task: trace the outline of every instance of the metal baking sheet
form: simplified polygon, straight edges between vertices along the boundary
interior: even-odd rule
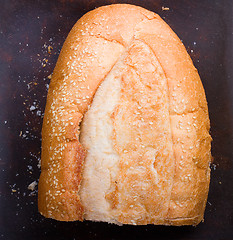
[[[19,0],[2,0],[0,8],[0,152],[0,239],[32,239],[127,239],[185,239],[200,240],[204,239],[223,240],[233,239],[233,66],[233,0],[183,0],[177,1],[171,0],[123,1],[63,0],[37,1]],[[40,170],[41,129],[50,75],[53,70],[64,40],[74,24],[81,16],[90,10],[103,5],[122,2],[130,3],[144,7],[157,13],[167,22],[183,41],[201,77],[207,97],[211,122],[212,148],[213,159],[210,189],[205,215],[205,222],[195,227],[136,226],[116,226],[105,223],[79,222],[66,223],[44,218],[37,211],[37,186]]]

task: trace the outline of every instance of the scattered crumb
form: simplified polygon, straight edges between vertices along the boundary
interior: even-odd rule
[[[53,47],[49,45],[48,48],[48,53],[51,54]]]
[[[36,186],[37,186],[37,182],[35,181],[32,182],[32,183],[28,185],[28,189],[32,191],[34,191]]]
[[[30,111],[32,111],[36,109],[36,107],[32,105],[30,108]]]
[[[12,192],[15,193],[17,191],[14,189],[12,189]]]
[[[29,196],[36,196],[36,192],[34,191],[30,193]],[[31,202],[31,204],[34,204],[34,202]]]
[[[216,164],[211,164],[211,166],[212,170],[216,170],[217,166]]]
[[[21,137],[22,136],[22,132],[21,130],[19,136]]]
[[[41,159],[39,159],[37,166],[40,170],[41,167]]]
[[[40,110],[39,109],[36,113],[37,116],[41,116],[41,114],[42,114]]]
[[[52,77],[52,74],[51,73],[50,75],[46,77],[49,79],[53,78]]]
[[[162,5],[162,10],[165,11],[169,11],[171,9],[168,7],[163,7]]]

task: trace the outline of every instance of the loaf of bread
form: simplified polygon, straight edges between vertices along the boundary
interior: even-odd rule
[[[144,225],[148,224],[165,225],[197,225],[203,218],[208,193],[210,177],[211,144],[209,116],[205,93],[197,71],[183,45],[177,36],[163,20],[156,14],[140,7],[126,4],[116,4],[98,8],[86,14],[76,23],[66,39],[55,68],[49,88],[42,130],[42,165],[39,183],[39,196],[38,203],[40,213],[46,217],[64,221],[87,220],[121,224]]]

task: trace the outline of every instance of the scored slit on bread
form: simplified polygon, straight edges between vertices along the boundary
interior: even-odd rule
[[[202,221],[208,192],[210,171],[209,164],[211,159],[208,110],[204,90],[198,74],[181,41],[163,20],[157,15],[142,8],[125,4],[117,4],[99,8],[84,15],[76,24],[69,35],[63,47],[53,74],[49,90],[42,132],[42,170],[39,186],[39,210],[45,216],[65,221],[84,220],[103,221],[119,224],[161,224],[172,225],[197,224]]]

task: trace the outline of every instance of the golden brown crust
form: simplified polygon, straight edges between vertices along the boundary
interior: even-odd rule
[[[209,164],[211,159],[210,148],[211,138],[209,134],[209,121],[207,104],[203,87],[198,74],[192,62],[183,45],[173,31],[169,28],[167,24],[156,19],[154,19],[147,23],[142,23],[138,28],[138,38],[150,46],[152,50],[157,57],[163,69],[167,79],[169,96],[170,121],[172,130],[173,148],[176,161],[176,166],[173,184],[173,189],[171,193],[170,204],[167,219],[186,218],[191,218],[199,215],[203,217],[209,185]]]
[[[80,123],[91,102],[98,87],[113,67],[121,55],[127,51],[124,61],[126,68],[122,74],[122,90],[120,103],[112,115],[114,130],[114,147],[121,156],[120,167],[117,184],[112,182],[114,191],[106,196],[113,209],[120,209],[120,213],[116,214],[118,222],[129,224],[195,225],[202,221],[208,192],[209,181],[210,143],[208,110],[203,87],[197,72],[181,41],[164,21],[157,15],[142,8],[125,4],[119,4],[99,8],[86,14],[76,23],[64,44],[51,80],[47,101],[42,132],[42,171],[39,184],[39,210],[44,216],[64,221],[83,220],[84,209],[79,196],[82,168],[85,157],[85,151],[79,142],[79,129]],[[158,177],[154,180],[154,172],[156,168]],[[138,174],[137,169],[146,169]],[[135,170],[129,172],[130,167]],[[147,196],[146,200],[140,196]]]

